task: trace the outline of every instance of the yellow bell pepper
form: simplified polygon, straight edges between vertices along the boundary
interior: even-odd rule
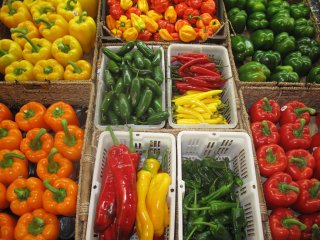
[[[145,29],[146,27],[145,23],[144,22],[139,16],[134,13],[131,13],[131,18],[132,26],[139,32]]]
[[[132,8],[133,2],[132,0],[131,0],[120,0],[120,7],[125,11],[129,9],[131,6]]]
[[[38,3],[38,0],[23,0],[23,2],[27,7],[29,10],[30,10],[33,5]]]
[[[125,15],[121,15],[119,19],[119,20],[116,21],[116,28],[121,31],[123,32],[127,29],[131,27],[131,20],[126,17]]]
[[[96,24],[93,18],[89,16],[87,16],[87,12],[83,11],[80,15],[70,20],[69,25],[69,29],[70,35],[71,35],[78,39],[84,52],[87,53],[95,46],[96,32]]]
[[[138,32],[136,28],[132,27],[131,27],[127,29],[123,32],[123,39],[126,41],[132,41],[136,40],[138,36]]]
[[[218,31],[218,30],[221,26],[221,24],[219,20],[218,19],[214,19],[210,22],[209,27],[212,29],[213,33],[214,33]]]
[[[66,0],[44,0],[48,2],[50,2],[57,10],[57,6],[61,3],[65,1]],[[39,0],[34,0],[37,1]],[[23,0],[25,1],[27,0]]]
[[[22,50],[19,45],[19,44],[9,39],[1,39],[0,42],[0,71],[3,75],[5,72],[5,68],[13,62],[14,62],[21,59],[22,57]]]
[[[159,32],[159,34],[162,40],[167,41],[172,41],[174,40],[172,36],[170,34],[167,29],[160,29]]]
[[[50,59],[46,60],[41,60],[36,63],[33,69],[33,74],[35,78],[37,81],[54,80],[61,80],[63,79],[64,69],[62,65],[58,63],[55,59]]]
[[[115,37],[120,38],[122,37],[122,31],[119,30],[115,28],[116,29],[112,29],[111,32]]]
[[[53,13],[55,12],[55,9],[51,2],[40,1],[35,4],[33,4],[30,10],[33,19],[34,19],[42,17],[48,13],[50,12]]]
[[[146,28],[149,32],[154,33],[158,30],[159,27],[157,22],[151,18],[146,15],[140,15],[140,17],[144,22],[146,26]]]
[[[98,10],[99,1],[97,0],[78,0],[81,5],[83,11],[87,11],[90,17],[95,18],[97,15],[97,8]]]
[[[69,31],[68,30],[68,22],[61,16],[57,14],[50,14],[43,18],[36,18],[35,21],[36,23],[40,23],[39,31],[43,37],[50,41],[51,42],[53,42],[58,38],[68,35]]]
[[[21,38],[18,37],[19,34],[24,34],[31,39],[34,38],[39,38],[40,36],[38,29],[31,21],[26,21],[21,23],[15,28],[11,28],[10,30],[11,34],[11,38],[16,42],[23,48],[24,46],[27,42],[25,39]]]
[[[32,18],[27,7],[26,6],[23,2],[17,1],[13,2],[13,0],[8,0],[6,5],[3,5],[0,10],[0,21],[9,28],[13,28],[18,26],[19,23],[29,20],[32,21]]]
[[[166,10],[164,14],[165,20],[166,20],[170,23],[174,24],[177,20],[177,14],[173,6],[169,6]]]
[[[22,60],[20,61],[16,61],[10,64],[5,70],[5,81],[10,81],[8,82],[17,81],[31,81],[33,78],[33,64],[26,60]]]
[[[145,14],[157,22],[163,18],[162,14],[160,14],[153,10],[151,10],[149,11]]]
[[[116,28],[116,21],[111,15],[107,15],[106,18],[106,25],[109,30],[112,30]]]
[[[68,35],[64,36],[64,37],[56,39],[52,45],[51,51],[53,56],[58,62],[64,66],[67,66],[69,60],[73,61],[77,61],[81,59],[83,55],[83,52],[81,46],[79,42],[75,37]]]
[[[89,80],[91,76],[92,71],[92,67],[90,63],[84,60],[80,60],[76,62],[71,61],[69,60],[64,73],[64,79],[67,80]]]
[[[67,0],[58,4],[57,9],[57,13],[60,15],[68,22],[73,18],[76,16],[78,16],[81,14],[82,10],[80,3],[76,0]]]
[[[179,31],[179,35],[180,39],[184,42],[190,42],[195,40],[197,35],[197,34],[192,26],[186,25],[184,25]]]
[[[141,12],[146,13],[149,11],[149,7],[148,2],[147,0],[138,0],[137,3],[138,9],[142,10],[141,11]]]

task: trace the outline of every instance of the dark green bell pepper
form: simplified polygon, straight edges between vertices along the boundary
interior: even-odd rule
[[[248,18],[247,22],[247,26],[248,30],[253,31],[260,29],[264,29],[267,28],[269,23],[266,18],[266,14],[263,12],[253,12]]]
[[[296,72],[300,75],[298,76],[304,76],[310,71],[312,62],[311,63],[311,59],[307,56],[302,55],[302,53],[298,51],[294,52],[293,52],[287,55],[284,60],[284,65],[291,65],[295,72]]]
[[[320,84],[320,64],[319,66],[313,67],[309,72],[306,79],[307,82],[312,83]]]
[[[295,21],[295,23],[293,33],[296,38],[298,39],[304,37],[308,37],[313,38],[315,34],[315,29],[311,20],[308,20],[304,18],[300,18]]]
[[[271,21],[270,22],[270,27],[272,31],[276,34],[278,34],[282,32],[287,32],[289,33],[293,31],[294,30],[295,22],[294,18],[290,17],[291,16],[287,13],[283,12],[279,12],[273,16]]]
[[[236,7],[240,9],[245,9],[247,1],[248,0],[224,0],[224,4],[225,4],[227,10],[229,10]]]
[[[250,82],[265,82],[270,75],[270,71],[265,65],[260,63],[256,61],[252,61],[242,65],[239,69],[239,77],[241,81]]]
[[[273,51],[272,50],[268,51],[263,51],[260,50],[256,51],[253,57],[253,61],[257,61],[265,65],[271,70],[278,66],[280,64],[281,60],[281,56],[279,52]]]
[[[292,52],[295,51],[296,47],[296,41],[294,37],[285,32],[282,32],[275,37],[274,44],[274,50],[280,53],[283,57]]]
[[[295,19],[303,18],[307,18],[308,19],[310,15],[310,10],[308,6],[307,6],[303,3],[298,3],[296,4],[292,4],[290,7],[290,15]]]
[[[233,8],[227,13],[230,23],[231,21],[232,27],[237,34],[238,32],[238,34],[243,32],[245,28],[247,19],[247,13],[243,10],[238,9],[240,8]]]
[[[309,56],[312,61],[313,62],[319,59],[320,57],[320,45],[316,40],[306,37],[302,38],[297,41],[297,49],[304,55]]]
[[[246,9],[248,14],[250,14],[254,12],[266,12],[266,1],[262,0],[247,0],[247,2]]]
[[[253,45],[249,39],[244,36],[240,35],[234,35],[236,36],[231,36],[231,42],[233,55],[236,62],[242,62],[248,57],[252,56],[254,52],[254,48]]]
[[[285,82],[299,82],[300,79],[298,74],[295,72],[294,72],[292,67],[290,66],[277,66],[274,72],[268,80],[268,81]]]
[[[280,12],[285,13],[290,13],[290,6],[288,2],[287,1],[279,0],[273,0],[269,2],[268,2],[267,6],[267,10],[266,11],[268,19],[270,19],[271,20],[274,15]]]
[[[268,50],[272,49],[274,41],[274,35],[272,31],[268,29],[259,29],[251,34],[250,40],[251,40],[254,46],[255,50]]]

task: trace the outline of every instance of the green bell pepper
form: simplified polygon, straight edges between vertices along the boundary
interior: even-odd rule
[[[245,9],[247,1],[248,0],[224,0],[224,3],[227,9],[228,10],[229,10],[236,7],[240,9]]]
[[[239,77],[241,81],[250,82],[265,82],[270,75],[270,71],[265,65],[255,61],[251,61],[243,65],[239,68]]]
[[[311,20],[309,20],[302,18],[300,18],[295,21],[295,23],[293,33],[296,38],[308,37],[313,38],[315,34],[315,29]]]
[[[251,40],[254,46],[255,50],[270,50],[273,46],[274,39],[274,35],[272,31],[268,29],[259,29],[251,34],[251,36],[250,40]]]
[[[290,6],[288,2],[287,1],[279,0],[271,0],[273,1],[268,2],[267,6],[267,10],[266,11],[268,19],[271,20],[274,15],[280,12],[285,13],[290,13]]]
[[[292,67],[290,66],[277,66],[274,72],[268,80],[268,81],[285,82],[299,82],[300,79],[298,74],[295,72],[294,72]]]
[[[246,9],[248,14],[250,14],[254,12],[266,12],[266,1],[262,0],[247,0],[247,2]]]
[[[312,65],[311,59],[307,56],[302,55],[302,53],[298,51],[294,52],[293,52],[287,55],[284,60],[284,65],[291,65],[295,72],[296,72],[300,75],[298,76],[304,76],[308,73],[311,68],[311,63]]]
[[[256,51],[253,57],[253,61],[257,61],[265,65],[271,70],[278,66],[280,64],[281,60],[281,56],[279,52],[273,51],[263,51],[260,50]]]
[[[307,18],[308,19],[310,15],[310,10],[308,6],[307,6],[303,3],[298,3],[296,4],[292,4],[290,7],[290,15],[295,19],[303,18]]]
[[[227,14],[230,21],[235,32],[238,33],[242,33],[244,30],[246,25],[247,17],[247,13],[243,10],[238,9],[240,8],[232,8]]]
[[[291,16],[287,13],[283,12],[279,12],[273,16],[271,21],[270,23],[270,27],[272,31],[276,34],[278,34],[282,32],[287,32],[289,33],[293,31],[295,25],[295,21],[294,18],[290,17]]]
[[[285,56],[290,53],[296,50],[296,41],[294,37],[285,32],[282,32],[275,37],[274,44],[274,50],[278,52],[283,56]]]
[[[320,55],[320,45],[316,40],[306,37],[302,38],[297,41],[297,48],[302,54],[303,55],[310,57],[310,58],[312,61],[313,62],[319,59]]]
[[[313,67],[309,72],[307,76],[306,81],[310,83],[315,83],[320,84],[320,64],[319,66]]]
[[[252,56],[254,52],[254,48],[253,45],[249,39],[244,36],[238,35],[234,35],[236,36],[231,36],[231,42],[233,54],[236,61],[237,62],[242,62],[248,57]]]
[[[248,30],[253,31],[260,29],[264,29],[267,28],[269,23],[266,18],[266,14],[263,12],[253,12],[248,18],[247,22],[247,26]]]

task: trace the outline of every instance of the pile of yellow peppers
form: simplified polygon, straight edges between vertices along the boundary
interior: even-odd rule
[[[12,39],[4,39],[0,40],[0,72],[3,74],[6,81],[28,81],[35,80],[39,81],[50,80],[85,80],[90,79],[92,70],[91,64],[83,59],[84,53],[89,53],[95,44],[96,32],[96,24],[93,18],[83,11],[80,3],[76,0],[30,0],[18,1],[8,0],[6,5],[3,5],[0,11],[0,21],[10,29]]]
[[[227,121],[223,115],[219,113],[219,109],[225,107],[221,100],[220,95],[224,90],[213,90],[208,92],[192,91],[187,91],[185,95],[175,97],[172,101],[174,104],[173,110],[175,119],[177,124],[197,124],[201,123],[216,124],[227,124]]]

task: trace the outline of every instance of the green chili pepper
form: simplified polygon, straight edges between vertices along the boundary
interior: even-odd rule
[[[148,89],[143,92],[141,97],[140,98],[139,102],[136,108],[136,117],[139,118],[147,111],[151,103],[153,95],[153,91],[149,89]]]
[[[140,95],[141,85],[141,80],[137,77],[136,77],[132,80],[130,90],[129,96],[130,96],[131,107],[132,105],[133,109],[138,103]]]
[[[136,40],[136,45],[139,50],[143,55],[151,60],[152,58],[153,60],[154,55],[153,50],[149,47],[142,41],[138,40],[137,42]]]
[[[129,52],[134,48],[135,44],[135,42],[134,41],[130,41],[128,42],[121,47],[117,52],[117,55],[122,56],[123,56]]]
[[[121,93],[118,98],[119,100],[119,106],[121,111],[120,114],[121,119],[126,121],[130,118],[131,110],[131,106],[129,102],[126,94],[122,93]]]
[[[107,90],[113,89],[115,85],[115,80],[111,73],[108,69],[105,69],[104,72],[104,77],[103,79]]]
[[[116,114],[116,116],[120,118],[121,116],[121,112],[119,100],[118,98],[115,98],[111,107],[112,111]]]
[[[112,100],[113,102],[115,96],[115,92],[113,91],[108,91],[110,92],[105,92],[100,108],[101,115],[104,114],[106,114],[108,112],[109,108],[112,103]]]
[[[243,239],[243,231],[246,225],[245,215],[244,211],[242,207],[241,208],[238,201],[237,206],[237,207],[231,209],[232,223],[233,223],[234,237],[235,240],[239,240]]]
[[[232,240],[232,237],[229,232],[221,223],[213,222],[207,223],[209,222],[194,222],[196,223],[192,223],[196,226],[200,225],[204,225],[210,227],[210,231],[211,233],[214,237],[214,239],[221,240]]]
[[[122,93],[123,93],[125,88],[124,83],[124,82],[123,78],[119,78],[116,83],[114,89],[115,92],[117,96]]]
[[[227,194],[231,191],[232,183],[229,183],[231,184],[221,186],[220,188],[206,196],[207,197],[202,197],[202,203],[206,204],[207,203],[212,201],[213,200],[219,199],[223,196]]]
[[[143,85],[149,87],[153,92],[155,96],[161,96],[162,94],[162,90],[160,86],[158,85],[156,81],[150,78],[144,78],[142,82],[143,82]]]
[[[108,69],[113,73],[118,73],[120,70],[120,68],[115,61],[111,60],[110,59],[107,63],[107,69]]]
[[[153,67],[151,61],[147,58],[143,58],[144,65],[144,69],[146,70],[153,71]]]
[[[125,89],[128,89],[130,87],[132,79],[132,73],[130,68],[126,65],[124,65],[122,71],[123,82]]]
[[[154,98],[152,102],[152,106],[156,113],[157,112],[162,112],[162,101],[161,97],[157,97],[159,98]]]
[[[102,50],[103,52],[108,58],[113,60],[117,62],[121,62],[122,60],[122,59],[119,55],[107,48],[103,48]]]
[[[136,51],[134,55],[133,54],[133,58],[135,65],[137,68],[142,70],[143,68],[144,70],[144,62],[142,53],[140,51]]]
[[[111,125],[119,125],[119,120],[117,116],[112,110],[108,110],[107,114],[107,118],[109,121]]]
[[[153,70],[153,79],[159,84],[157,85],[161,85],[164,79],[164,74],[162,68],[159,66],[155,66]]]
[[[126,53],[123,58],[124,61],[127,62],[131,62],[133,60],[133,56],[136,51],[129,51],[131,52]]]
[[[160,48],[159,48],[155,51],[154,58],[152,60],[152,65],[154,66],[158,66],[160,64],[162,57],[162,52]]]

